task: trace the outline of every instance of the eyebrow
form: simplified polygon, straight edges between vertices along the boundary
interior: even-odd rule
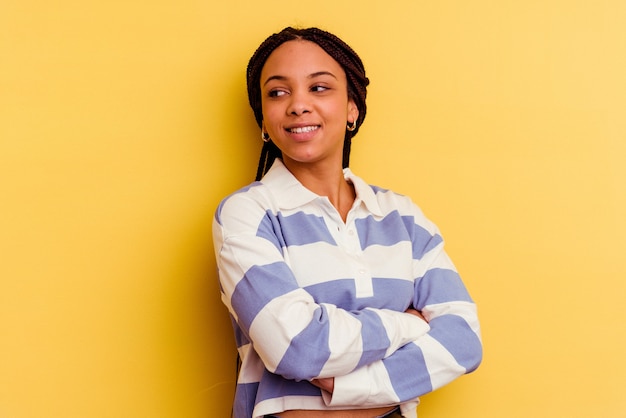
[[[332,73],[328,71],[318,71],[307,76],[308,79],[310,79],[326,75],[328,75],[336,79],[338,78]],[[263,85],[265,85],[269,82],[273,80],[285,81],[288,77],[279,75],[274,75],[272,76],[271,76],[265,81]]]

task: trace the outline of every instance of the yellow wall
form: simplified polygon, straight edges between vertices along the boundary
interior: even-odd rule
[[[354,143],[353,169],[373,183],[411,195],[442,230],[451,253],[480,307],[486,358],[479,370],[424,398],[419,417],[591,417],[614,418],[626,416],[626,302],[626,24],[626,4],[623,0],[465,1],[318,2],[139,0],[135,1],[3,0],[0,6],[0,418],[227,417],[233,388],[234,354],[230,324],[219,299],[210,236],[211,217],[219,198],[253,178],[261,141],[245,97],[244,68],[249,56],[266,35],[287,25],[317,25],[339,34],[360,52],[372,80],[367,121]]]

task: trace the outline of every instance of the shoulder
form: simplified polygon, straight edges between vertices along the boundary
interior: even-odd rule
[[[215,212],[215,221],[221,225],[228,222],[229,219],[241,220],[261,217],[271,205],[271,198],[266,186],[261,182],[256,181],[238,190],[223,198],[219,204]]]
[[[384,188],[367,182],[362,178],[353,173],[349,168],[344,170],[344,176],[354,185],[357,195],[374,215],[386,217],[390,213],[401,214],[422,213],[419,208],[410,197],[396,192],[387,188]]]
[[[418,205],[411,197],[387,188],[380,187],[375,185],[370,185],[371,188],[381,209],[386,213],[397,212],[401,215],[414,215],[424,216],[422,210]]]
[[[393,217],[400,217],[408,228],[413,229],[416,227],[427,231],[432,235],[439,234],[438,228],[424,213],[421,208],[410,196],[388,189],[373,185],[368,187],[370,187],[375,197],[376,203],[380,209],[384,218]]]

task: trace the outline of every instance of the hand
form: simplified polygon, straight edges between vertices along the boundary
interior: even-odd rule
[[[328,378],[314,379],[310,382],[316,386],[323,390],[332,394],[334,389],[334,379],[335,378],[332,377]]]
[[[421,312],[411,307],[404,312],[410,314],[417,316],[426,322],[428,322],[428,320],[423,316]]]

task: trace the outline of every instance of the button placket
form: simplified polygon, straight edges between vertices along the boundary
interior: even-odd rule
[[[356,296],[357,298],[373,296],[373,285],[370,271],[365,260],[363,258],[360,240],[354,222],[352,222],[346,226],[346,236],[350,253],[354,256],[356,262],[354,268],[354,275]]]
[[[348,251],[352,254],[360,254],[361,250],[360,242],[356,230],[354,222],[349,223],[351,224],[346,225],[345,230],[346,236],[345,234]]]
[[[355,283],[356,297],[359,298],[365,297],[369,297],[373,296],[373,284],[371,276],[367,268],[362,266],[357,269],[357,273],[355,277]]]

